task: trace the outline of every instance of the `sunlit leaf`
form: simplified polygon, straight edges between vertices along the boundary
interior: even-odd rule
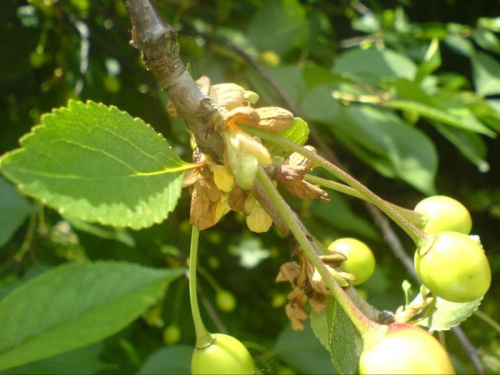
[[[419,322],[420,325],[427,327],[431,330],[441,331],[442,330],[448,330],[453,327],[457,326],[471,316],[478,308],[481,303],[482,298],[471,302],[463,303],[449,302],[438,297],[436,302],[435,309],[431,316]]]
[[[308,139],[309,133],[309,128],[307,123],[303,119],[296,117],[290,126],[278,134],[287,139],[291,141],[300,145],[304,145]],[[274,143],[264,142],[269,152],[273,155],[279,155],[286,156],[291,153],[289,150],[279,145]]]
[[[338,371],[343,374],[353,374],[357,372],[357,368],[363,345],[360,334],[359,333],[335,299],[331,297],[327,297],[327,308],[318,314],[311,314],[311,326],[315,334],[323,345],[326,347],[330,354],[333,364]]]
[[[140,119],[135,119],[113,107],[107,107],[101,104],[70,101],[68,107],[56,110],[51,114],[43,116],[41,124],[20,140],[21,148],[5,154],[0,160],[0,167],[5,176],[14,182],[22,192],[35,198],[64,214],[86,221],[137,229],[150,226],[165,219],[175,207],[181,192],[181,185],[184,172],[193,166],[179,159],[164,139]]]
[[[473,64],[473,73],[474,81],[477,93],[482,96],[500,94],[500,63],[496,60],[483,52],[478,52],[472,60]]]
[[[450,109],[446,111],[421,103],[409,100],[390,100],[384,103],[387,107],[395,109],[416,112],[422,116],[441,123],[463,129],[487,135],[493,137],[495,136],[495,132],[492,131],[473,116],[473,115],[467,108],[455,109]]]

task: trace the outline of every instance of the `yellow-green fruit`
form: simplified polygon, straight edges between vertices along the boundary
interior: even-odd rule
[[[192,358],[191,365],[191,372],[193,375],[200,374],[216,374],[220,375],[227,374],[254,374],[254,364],[250,354],[244,345],[238,340],[231,336],[223,334],[215,334],[215,341],[207,347],[201,349],[195,348]]]
[[[227,291],[223,290],[222,290],[217,293],[216,298],[216,303],[220,310],[224,311],[225,312],[230,312],[234,310],[236,306],[236,300],[233,294]]]
[[[328,250],[341,253],[348,258],[341,264],[341,268],[347,272],[352,274],[357,278],[351,285],[358,285],[363,283],[368,280],[375,270],[375,259],[373,254],[369,247],[365,243],[353,238],[342,238],[333,242],[329,245]]]
[[[394,323],[390,325],[387,333],[374,343],[364,349],[361,355],[359,365],[359,374],[456,374],[447,353],[438,340],[426,331],[411,325]]]
[[[433,196],[422,200],[416,206],[414,210],[415,211],[423,215],[424,223],[422,229],[428,233],[437,233],[447,231],[453,231],[465,234],[469,234],[472,227],[472,220],[469,212],[465,206],[455,199],[445,196]]]
[[[177,325],[169,325],[169,326],[165,328],[163,332],[163,336],[164,342],[168,345],[172,345],[176,343],[180,340],[181,335],[181,331]]]
[[[479,242],[464,234],[456,232],[443,232],[435,235],[435,239],[430,248],[425,254],[421,255],[418,250],[415,254],[414,263],[416,272],[424,285],[435,295],[449,301],[456,302],[470,302],[483,296],[489,288],[491,281],[491,270],[483,249]]]

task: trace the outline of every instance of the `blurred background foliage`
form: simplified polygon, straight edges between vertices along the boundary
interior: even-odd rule
[[[499,317],[500,221],[500,145],[497,134],[500,130],[500,5],[497,0],[459,1],[395,1],[259,0],[235,1],[156,0],[161,13],[178,32],[182,56],[195,78],[207,74],[213,83],[234,82],[260,93],[260,105],[273,104],[288,107],[308,121],[312,130],[310,141],[323,155],[333,158],[385,199],[410,208],[427,194],[447,194],[463,202],[471,211],[474,221],[473,232],[480,235],[493,271],[493,284],[481,307],[482,314],[471,317],[462,327],[475,345],[488,372],[500,373],[500,343],[498,326],[487,319]],[[122,0],[36,0],[26,1],[4,0],[0,2],[0,154],[17,147],[19,138],[40,121],[41,115],[66,104],[69,99],[92,100],[117,107],[148,122],[166,137],[183,160],[190,160],[189,136],[182,121],[170,119],[164,109],[167,99],[141,61],[139,52],[129,45],[130,23]],[[327,353],[308,329],[300,333],[292,332],[283,310],[289,286],[273,283],[280,265],[291,258],[285,241],[273,231],[259,236],[247,230],[242,216],[231,213],[219,224],[201,234],[200,274],[201,302],[211,331],[228,331],[249,345],[262,373],[322,373],[334,371]],[[104,259],[122,260],[157,267],[181,265],[187,260],[189,243],[189,193],[185,191],[177,209],[165,223],[137,232],[72,221],[19,195],[11,185],[0,177],[0,292],[2,296],[30,278],[62,263]],[[17,373],[177,373],[188,370],[194,337],[185,278],[171,285],[157,306],[120,333],[100,343],[18,368]],[[379,265],[373,278],[359,289],[379,310],[393,310],[405,302],[401,282],[410,278],[391,251],[363,203],[332,193],[330,205],[296,200],[284,194],[313,233],[326,243],[341,236],[355,236],[372,245]],[[446,343],[458,372],[467,373],[474,371],[469,359],[453,335],[446,332]],[[411,255],[413,248],[401,231],[393,227]]]

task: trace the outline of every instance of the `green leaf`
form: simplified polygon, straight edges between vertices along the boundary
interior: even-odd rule
[[[478,52],[472,60],[473,66],[473,75],[476,92],[481,96],[500,94],[500,64],[493,58],[486,54],[481,52]]]
[[[319,229],[326,227],[330,231],[335,228],[342,232],[364,237],[373,240],[381,240],[378,230],[372,225],[370,221],[365,219],[357,213],[353,211],[348,201],[339,193],[329,191],[331,203],[326,204],[315,200],[311,201],[309,210],[311,219],[320,220]],[[315,232],[316,228],[311,227],[311,231]]]
[[[343,53],[335,62],[333,71],[340,76],[354,80],[358,82],[375,84],[384,78],[405,78],[411,81],[415,78],[417,70],[415,63],[406,56],[387,49],[381,51],[376,49],[356,49]]]
[[[79,374],[93,374],[105,368],[105,364],[99,360],[102,345],[99,343],[98,343],[44,359],[0,372],[2,374],[15,374],[24,375],[31,374],[35,375],[40,374],[58,374],[65,375],[70,374],[74,375]]]
[[[453,34],[445,38],[445,43],[458,54],[468,57],[472,57],[474,55],[475,51],[473,43],[468,39],[459,35]]]
[[[276,0],[264,3],[250,24],[247,35],[252,44],[261,50],[272,50],[281,55],[293,48],[304,43],[308,36],[308,25],[305,8],[296,0]]]
[[[495,32],[500,32],[500,17],[492,18],[484,18],[482,17],[478,19],[478,26]]]
[[[191,359],[194,348],[193,346],[179,344],[174,346],[164,347],[152,353],[146,360],[137,373],[138,375],[169,374],[191,374]]]
[[[13,186],[4,179],[0,177],[0,247],[6,244],[10,238],[18,228],[34,210],[31,204],[21,195],[17,191]]]
[[[473,31],[472,37],[477,44],[486,50],[500,55],[500,42],[493,32],[480,28]]]
[[[477,310],[481,303],[482,298],[471,302],[463,303],[449,302],[438,297],[436,302],[435,309],[431,316],[419,322],[419,325],[427,327],[431,330],[439,331],[444,330],[448,330],[456,326],[457,326],[468,318]]]
[[[107,107],[101,104],[70,101],[68,107],[56,110],[51,114],[43,116],[41,124],[20,140],[22,148],[6,154],[0,159],[0,167],[5,176],[17,184],[22,192],[37,199],[64,214],[86,221],[121,227],[144,228],[163,221],[174,208],[180,195],[182,179],[185,170],[193,167],[178,158],[163,137],[139,119],[135,119],[113,107]]]
[[[440,108],[439,102],[425,93],[422,89],[418,83],[404,79],[396,79],[394,86],[396,90],[397,98],[400,99],[409,100],[421,103],[426,104],[433,107]]]
[[[433,123],[434,127],[446,138],[457,147],[462,154],[473,163],[476,165],[481,172],[487,172],[490,168],[488,163],[485,159],[487,149],[483,139],[475,133],[456,128],[445,126],[437,123]]]
[[[104,227],[79,220],[71,217],[65,216],[65,218],[71,225],[71,226],[80,231],[92,234],[97,237],[110,240],[114,240],[122,243],[130,247],[135,247],[135,240],[128,231],[124,229]]]
[[[352,374],[357,372],[358,364],[363,347],[362,339],[357,330],[337,302],[333,297],[326,297],[327,303],[327,308],[318,314],[311,314],[311,326],[315,334],[323,345],[325,346],[330,353],[332,362],[337,370],[343,374]]]
[[[307,123],[303,119],[296,117],[290,126],[278,133],[278,134],[287,139],[300,145],[305,144],[308,138],[309,134],[309,128]],[[290,154],[289,150],[280,146],[280,145],[273,143],[265,142],[264,140],[264,144],[267,148],[271,155],[275,155],[286,156]]]
[[[442,62],[441,57],[439,46],[439,39],[433,38],[431,42],[422,62],[418,68],[416,79],[418,81],[420,81],[431,74],[440,67]]]
[[[301,373],[306,374],[335,374],[336,372],[329,357],[329,353],[318,341],[307,322],[305,329],[299,332],[292,330],[289,324],[280,334],[273,348],[273,352],[277,354],[283,361],[292,366]]]
[[[441,123],[463,129],[490,136],[491,137],[495,137],[496,133],[492,131],[478,120],[467,108],[459,109],[449,109],[446,111],[436,108],[426,104],[410,100],[389,100],[383,104],[390,108],[406,111],[411,111],[416,112],[422,116]]]
[[[287,66],[269,67],[264,68],[270,76],[275,80],[277,85],[286,93],[293,103],[298,103],[305,90],[305,85],[303,79],[303,68],[295,65],[285,65]],[[246,73],[251,84],[255,91],[259,93],[260,98],[259,105],[265,105],[260,103],[279,103],[283,100],[270,85],[266,78],[264,80],[262,75],[256,73],[254,69],[247,69]]]
[[[437,167],[437,155],[433,144],[424,133],[408,124],[391,112],[368,105],[355,105],[343,106],[332,98],[327,87],[317,87],[311,91],[304,101],[302,109],[308,118],[324,123],[330,128],[336,138],[340,141],[362,160],[385,176],[393,178],[397,177],[402,179],[418,189],[429,194],[434,193],[434,178]]]
[[[317,86],[324,85],[330,85],[339,84],[345,82],[346,80],[336,74],[325,68],[317,66],[306,66],[303,70],[303,79],[308,89],[311,89]]]
[[[183,269],[154,269],[136,265],[116,262],[97,262],[92,264],[65,264],[30,280],[12,292],[0,301],[0,370],[20,365],[66,352],[101,340],[117,332],[129,324],[158,299],[167,283],[183,274]]]

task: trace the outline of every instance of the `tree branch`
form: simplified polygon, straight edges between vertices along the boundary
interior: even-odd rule
[[[214,115],[218,112],[212,102],[198,87],[196,83],[187,71],[181,59],[177,42],[177,35],[173,28],[165,22],[154,4],[149,0],[125,0],[125,4],[128,10],[132,25],[132,36],[131,45],[142,52],[144,61],[147,66],[155,75],[162,89],[175,105],[179,113],[184,119],[189,129],[193,134],[201,151],[211,156],[216,160],[222,160],[224,149],[224,143],[219,133],[214,130],[210,122]]]

